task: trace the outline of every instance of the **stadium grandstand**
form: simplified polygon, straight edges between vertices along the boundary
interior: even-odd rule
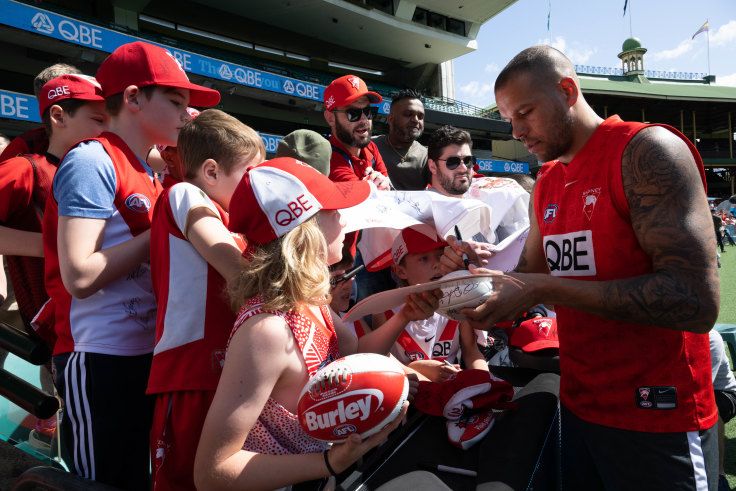
[[[496,115],[454,99],[453,59],[477,48],[476,37],[480,27],[516,0],[476,0],[463,2],[386,0],[118,0],[108,1],[56,0],[26,1],[0,0],[0,132],[12,137],[40,123],[32,90],[32,78],[42,69],[58,61],[75,65],[87,74],[94,74],[102,60],[120,44],[140,39],[164,46],[178,59],[193,81],[219,90],[223,96],[219,107],[260,131],[269,152],[274,152],[281,136],[302,127],[326,134],[329,130],[322,115],[322,93],[331,80],[351,72],[358,75],[384,97],[373,134],[383,133],[392,94],[406,87],[421,91],[426,110],[426,134],[443,124],[451,124],[471,131],[479,157],[491,159],[492,141],[510,139],[510,126]]]

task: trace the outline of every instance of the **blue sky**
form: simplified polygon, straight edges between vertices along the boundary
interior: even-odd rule
[[[551,0],[551,41],[547,25],[550,0],[519,0],[483,25],[477,38],[478,50],[455,59],[455,99],[478,106],[484,107],[494,102],[493,85],[499,72],[512,57],[524,48],[537,44],[549,44],[563,51],[575,64],[619,68],[621,63],[617,56],[624,40],[632,34],[640,39],[644,48],[648,50],[644,57],[644,69],[708,73],[708,44],[705,32],[691,40],[691,36],[708,20],[710,29],[710,73],[716,75],[716,85],[736,86],[736,0],[629,0],[625,18],[623,14],[624,0]]]

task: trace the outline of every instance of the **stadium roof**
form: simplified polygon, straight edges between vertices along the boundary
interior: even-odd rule
[[[598,76],[583,74],[579,74],[581,88],[584,93],[615,95],[637,98],[677,100],[723,102],[736,102],[736,87],[710,85],[702,82],[695,83],[684,81],[679,81],[655,79],[648,79],[643,75],[621,76]]]

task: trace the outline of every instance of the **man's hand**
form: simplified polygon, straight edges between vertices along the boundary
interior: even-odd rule
[[[447,239],[449,245],[445,247],[444,254],[440,259],[440,270],[443,275],[465,268],[464,262],[462,257],[463,253],[467,254],[470,263],[478,267],[483,267],[494,254],[492,244],[482,243],[471,241],[458,241],[454,236],[450,235]]]
[[[471,272],[475,274],[492,274],[493,294],[482,304],[474,309],[462,309],[461,313],[465,315],[468,322],[474,329],[487,330],[494,326],[497,322],[514,321],[530,308],[538,303],[534,297],[533,287],[525,281],[528,275],[518,273],[504,274],[503,272],[471,267]]]
[[[365,175],[364,179],[375,184],[378,190],[382,191],[386,191],[391,189],[391,184],[390,179],[379,172],[376,171],[372,168],[368,168]]]

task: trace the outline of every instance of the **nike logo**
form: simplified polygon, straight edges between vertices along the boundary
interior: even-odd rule
[[[564,187],[566,187],[578,181],[576,180],[566,183]]]
[[[426,344],[427,343],[431,342],[434,338],[434,336],[431,336],[425,339]]]

